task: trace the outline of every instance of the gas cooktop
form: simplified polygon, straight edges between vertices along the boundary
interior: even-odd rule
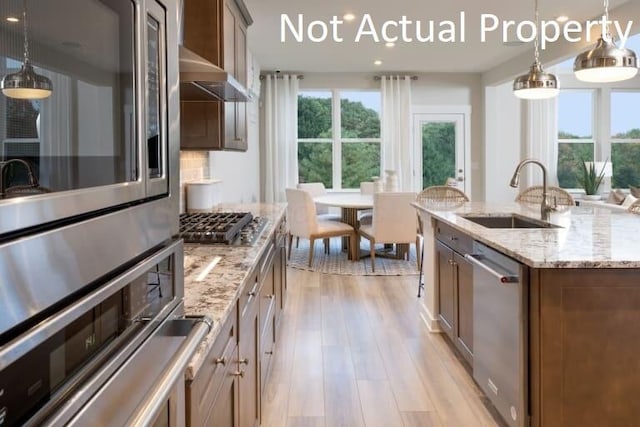
[[[217,213],[186,213],[180,215],[179,237],[183,238],[186,243],[238,245],[250,246],[255,243],[266,225],[266,220],[260,217],[253,217],[252,213],[240,212],[219,212]]]

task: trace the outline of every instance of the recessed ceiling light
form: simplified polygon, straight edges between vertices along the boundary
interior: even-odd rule
[[[570,18],[566,15],[560,15],[556,17],[556,21],[560,23],[563,23],[568,21],[569,19]]]
[[[343,15],[343,19],[347,21],[353,21],[355,19],[355,15],[352,13],[345,13],[347,14]]]
[[[19,18],[11,16],[10,16],[6,18],[6,21],[13,23],[15,23],[19,22]]]
[[[374,63],[374,65],[378,66],[382,64],[382,61],[380,60],[375,60]]]
[[[394,47],[395,45],[395,43],[393,42],[389,42],[385,43],[385,46],[388,47]]]

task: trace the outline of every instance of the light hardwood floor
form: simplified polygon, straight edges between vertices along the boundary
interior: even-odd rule
[[[441,335],[429,333],[421,319],[420,299],[416,298],[416,276],[345,276],[320,274],[289,268],[289,290],[287,304],[282,318],[271,370],[265,387],[262,425],[275,427],[314,426],[338,427],[379,426],[389,427],[400,426],[496,426],[494,419],[483,403],[482,394]]]

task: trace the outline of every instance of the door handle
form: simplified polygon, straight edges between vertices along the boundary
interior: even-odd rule
[[[476,266],[480,267],[493,276],[498,279],[499,282],[504,284],[509,283],[516,283],[519,281],[519,277],[517,275],[503,274],[488,266],[480,261],[479,259],[482,255],[474,254],[465,254],[464,258]]]

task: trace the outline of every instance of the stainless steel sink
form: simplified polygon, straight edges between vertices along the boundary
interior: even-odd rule
[[[471,214],[467,215],[459,215],[463,218],[487,228],[506,229],[546,228],[560,228],[559,226],[543,221],[515,214],[497,215],[476,215]]]

